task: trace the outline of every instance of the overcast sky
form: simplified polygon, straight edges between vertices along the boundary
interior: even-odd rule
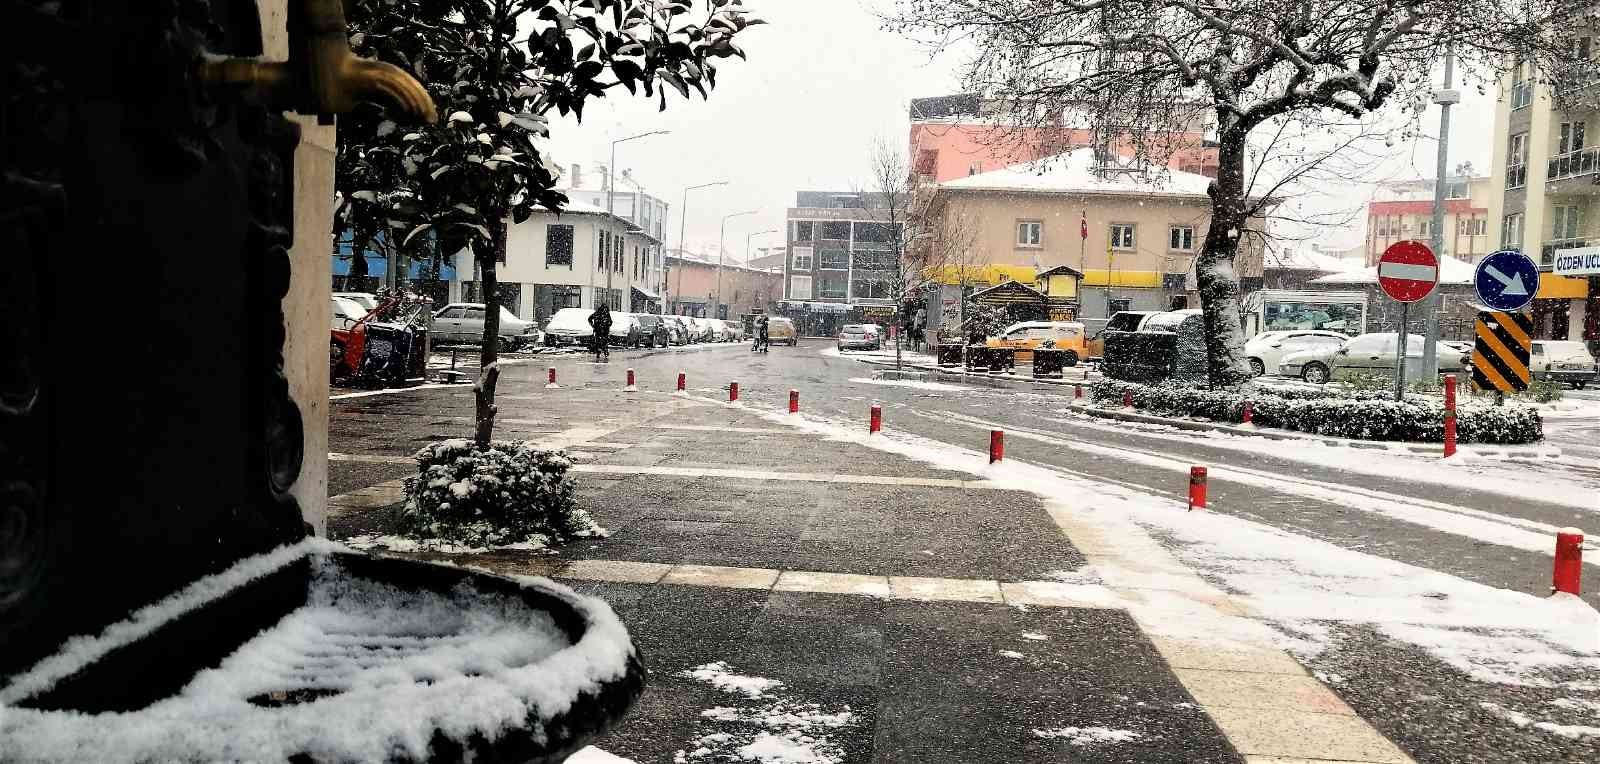
[[[912,98],[960,92],[959,60],[952,56],[932,57],[923,48],[882,29],[874,11],[891,0],[747,0],[747,5],[769,24],[748,29],[739,38],[750,60],[719,60],[718,84],[708,101],[685,101],[672,92],[666,112],[658,112],[656,99],[636,98],[619,89],[615,97],[591,103],[581,124],[571,119],[552,121],[552,156],[568,170],[573,163],[585,166],[585,186],[598,187],[595,171],[608,160],[612,140],[657,129],[671,132],[618,145],[616,170],[630,169],[649,194],[664,199],[671,207],[666,244],[676,248],[684,187],[724,179],[729,185],[690,192],[687,240],[690,250],[715,249],[723,214],[754,209],[758,214],[728,220],[726,242],[731,256],[743,256],[748,234],[771,229],[781,232],[754,237],[754,247],[781,244],[785,213],[798,190],[843,190],[868,186],[867,159],[872,140],[879,134],[904,147],[910,130],[906,107]],[[1478,95],[1475,87],[1463,87],[1464,103],[1454,111],[1451,165],[1471,160],[1480,173],[1488,173],[1494,97]],[[1436,109],[1422,120],[1428,140],[1391,146],[1393,165],[1375,176],[1432,176]],[[1355,185],[1317,204],[1358,208],[1371,193],[1368,187]],[[1328,231],[1322,241],[1331,246],[1356,246],[1363,232],[1357,228]]]

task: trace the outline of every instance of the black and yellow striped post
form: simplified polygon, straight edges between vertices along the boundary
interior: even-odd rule
[[[1476,322],[1475,344],[1472,360],[1472,383],[1476,389],[1510,393],[1520,392],[1529,386],[1530,378],[1529,365],[1531,348],[1532,316],[1525,312],[1486,312],[1479,312]]]

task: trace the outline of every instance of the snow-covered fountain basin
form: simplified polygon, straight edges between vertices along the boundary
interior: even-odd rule
[[[327,540],[310,539],[235,563],[93,635],[79,636],[0,687],[0,749],[19,760],[76,761],[561,761],[620,719],[644,689],[645,669],[625,628],[606,604],[539,577],[508,578],[463,568],[354,553]]]

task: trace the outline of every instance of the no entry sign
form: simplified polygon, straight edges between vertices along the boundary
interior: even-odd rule
[[[1380,286],[1387,295],[1400,302],[1409,303],[1420,301],[1429,295],[1436,287],[1439,275],[1439,263],[1435,254],[1425,244],[1415,241],[1400,241],[1388,247],[1384,252],[1378,264],[1378,277]]]

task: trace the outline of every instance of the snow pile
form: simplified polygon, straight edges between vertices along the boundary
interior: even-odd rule
[[[574,700],[624,676],[634,652],[626,630],[607,605],[544,579],[520,579],[577,603],[586,626],[582,637],[574,644],[546,611],[529,608],[522,598],[463,582],[448,592],[401,588],[349,575],[328,553],[339,546],[313,539],[245,560],[107,628],[100,636],[70,640],[60,652],[0,689],[0,749],[8,761],[283,761],[302,754],[318,760],[372,761],[427,758],[436,731],[453,740],[494,739],[510,731],[542,725],[570,708]],[[134,712],[90,714],[17,707],[116,647],[149,633],[174,617],[200,609],[247,581],[307,556],[313,565],[306,604],[238,648],[217,667],[200,672],[175,695]]]
[[[541,548],[552,541],[607,535],[586,512],[575,506],[573,483],[567,474],[573,463],[565,452],[537,449],[532,442],[498,441],[481,450],[472,441],[453,439],[432,444],[416,453],[420,474],[406,480],[407,501],[399,514],[399,534],[427,545],[477,549],[523,544],[528,548]]]
[[[1037,737],[1049,739],[1066,738],[1073,746],[1085,746],[1131,742],[1141,739],[1142,735],[1133,731],[1099,727],[1063,727],[1047,729],[1033,729],[1031,733]]]
[[[971,388],[961,386],[917,380],[860,378],[849,378],[850,383],[899,387],[913,389],[944,392],[958,392],[971,390]]]
[[[1439,398],[1413,396],[1401,401],[1336,388],[1318,391],[1290,388],[1257,388],[1249,390],[1209,390],[1173,384],[1147,385],[1107,379],[1095,382],[1090,389],[1095,403],[1121,405],[1125,393],[1131,393],[1135,407],[1162,414],[1194,417],[1233,424],[1241,421],[1244,402],[1252,403],[1254,424],[1337,437],[1376,440],[1442,442],[1445,410]],[[1543,438],[1542,418],[1535,407],[1514,404],[1501,407],[1463,402],[1458,404],[1456,415],[1458,442],[1466,443],[1524,444]]]
[[[1581,725],[1566,725],[1543,721],[1536,721],[1527,715],[1492,702],[1480,702],[1478,706],[1493,715],[1506,721],[1519,728],[1529,727],[1570,739],[1577,739],[1589,737],[1600,737],[1600,727]]]
[[[848,706],[827,712],[818,704],[773,697],[767,693],[783,686],[778,680],[736,674],[726,662],[718,661],[680,672],[676,676],[698,680],[744,700],[763,702],[743,707],[719,706],[701,711],[696,737],[692,738],[687,749],[678,751],[673,759],[676,764],[689,764],[702,761],[752,761],[764,764],[842,764],[846,757],[844,750],[827,735],[828,731],[855,725],[857,716]]]
[[[475,554],[493,551],[509,550],[526,551],[542,551],[548,549],[548,538],[540,535],[524,541],[494,546],[471,546],[440,538],[415,539],[402,536],[375,534],[363,534],[344,539],[340,542],[353,549],[364,551],[376,549],[383,551],[399,553],[431,552],[445,554]]]

